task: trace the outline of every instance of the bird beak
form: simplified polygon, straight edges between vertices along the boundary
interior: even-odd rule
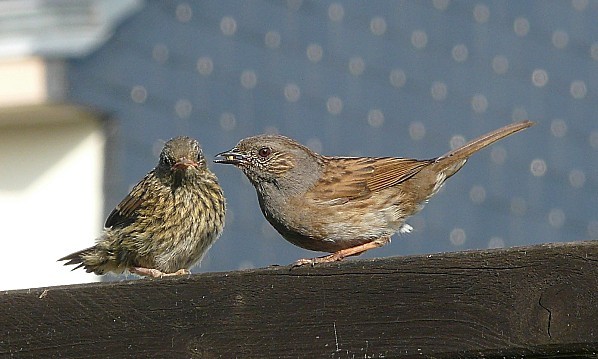
[[[172,167],[173,169],[178,170],[185,170],[190,167],[198,167],[198,164],[194,161],[184,158],[180,158]]]
[[[229,164],[237,165],[246,162],[246,160],[245,156],[240,153],[239,153],[238,149],[234,148],[233,149],[217,154],[216,157],[220,157],[222,158],[217,158],[213,161],[216,163]]]

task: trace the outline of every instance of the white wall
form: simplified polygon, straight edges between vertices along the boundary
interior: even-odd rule
[[[45,124],[43,118],[26,121],[0,123],[0,290],[37,287],[94,281],[99,279],[96,275],[86,273],[80,269],[73,272],[56,261],[60,257],[93,244],[102,227],[102,191],[104,136],[99,123],[89,115],[67,121],[51,121]],[[44,116],[42,111],[36,116]]]

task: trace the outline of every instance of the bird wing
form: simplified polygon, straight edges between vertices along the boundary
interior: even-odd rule
[[[319,202],[328,202],[334,204],[342,204],[354,199],[362,198],[373,192],[379,191],[396,185],[406,180],[416,174],[425,166],[434,161],[431,160],[420,160],[401,158],[394,158],[386,157],[382,158],[368,157],[363,158],[335,157],[326,157],[325,171],[318,182],[308,191],[308,196],[312,199]]]
[[[134,186],[130,193],[115,207],[107,218],[105,224],[105,228],[116,227],[123,227],[134,221],[138,214],[138,211],[144,201],[145,193],[147,189],[152,187],[150,184],[152,176],[151,177],[151,171],[146,177],[141,180],[138,184]]]

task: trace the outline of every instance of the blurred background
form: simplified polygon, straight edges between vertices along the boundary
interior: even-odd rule
[[[63,267],[55,259],[93,244],[108,213],[155,164],[164,140],[183,134],[199,139],[208,158],[235,145],[240,138],[263,132],[289,135],[323,155],[436,157],[474,137],[513,121],[532,119],[538,125],[487,148],[476,155],[410,223],[415,231],[361,257],[378,257],[517,246],[542,243],[598,239],[598,1],[497,1],[488,0],[364,1],[256,0],[252,1],[8,0],[0,2],[0,234],[2,249],[0,264],[0,290],[102,280],[120,280],[112,275],[104,278]],[[260,214],[254,189],[238,169],[211,163],[210,168],[218,175],[228,200],[226,231],[194,272],[223,271],[290,263],[300,258],[322,255],[292,246],[275,232]]]

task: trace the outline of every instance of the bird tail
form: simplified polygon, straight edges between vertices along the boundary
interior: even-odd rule
[[[436,159],[436,163],[446,166],[445,174],[447,179],[459,170],[464,165],[466,160],[474,153],[503,138],[532,126],[536,123],[528,120],[519,122],[510,124],[490,132],[477,138],[458,148],[447,153]]]
[[[94,246],[72,253],[57,260],[59,261],[68,261],[63,265],[78,265],[71,270],[75,270],[82,267],[89,273],[93,272],[96,274],[104,274],[106,270],[104,267],[107,265],[108,261],[106,258],[99,253],[97,246]]]

